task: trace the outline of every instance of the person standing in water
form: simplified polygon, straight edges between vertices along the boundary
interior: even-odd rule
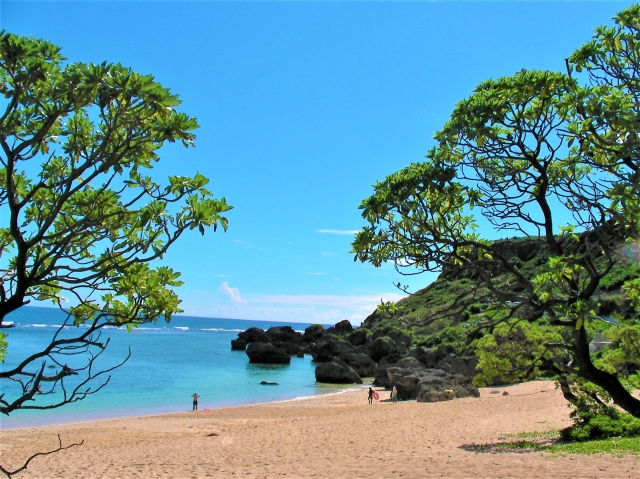
[[[193,399],[193,411],[197,411],[198,409],[198,399],[200,396],[196,393],[195,393],[192,395]]]

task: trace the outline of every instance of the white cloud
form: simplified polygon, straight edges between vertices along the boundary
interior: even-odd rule
[[[239,288],[233,288],[229,286],[227,282],[223,282],[220,286],[219,289],[224,295],[228,297],[230,301],[236,304],[244,304],[247,302],[246,299],[242,298],[238,289]]]
[[[317,233],[333,234],[344,235],[351,235],[355,234],[359,232],[359,230],[343,230],[323,229],[319,229],[321,230],[316,230]]]
[[[253,294],[245,293],[241,295],[238,289],[230,286],[225,282],[220,285],[219,290],[228,300],[223,302],[206,299],[206,294],[191,298],[187,298],[183,306],[186,314],[206,317],[263,320],[302,323],[319,323],[330,325],[347,318],[354,326],[359,324],[368,316],[374,312],[380,301],[397,301],[407,296],[398,292],[392,292],[372,293],[368,291],[351,295],[289,295]]]
[[[260,294],[248,295],[252,302],[263,303],[298,304],[329,305],[352,306],[358,304],[375,302],[379,304],[381,297],[386,301],[397,301],[407,296],[399,293],[392,292],[390,293],[370,294],[356,295],[352,296],[346,295],[262,295]]]
[[[254,248],[254,246],[250,243],[246,241],[242,240],[234,239],[236,240],[233,240],[234,243],[239,244],[247,248]]]
[[[317,322],[325,324],[333,324],[345,318],[344,312],[337,308],[327,310],[323,309],[318,309],[314,307],[295,307],[291,308],[275,307],[270,307],[258,307],[255,311],[261,318],[273,320],[273,319],[296,322],[304,322],[313,323]]]
[[[339,254],[330,252],[326,252],[322,251],[321,254],[326,257],[332,257],[339,256],[337,255]]]
[[[293,321],[310,322],[321,320],[348,319],[354,324],[358,324],[374,311],[381,300],[395,302],[407,296],[399,293],[391,292],[387,293],[358,295],[350,296],[330,295],[249,295],[250,300],[263,314],[268,311],[277,312],[283,316],[292,317],[292,315],[299,316]],[[261,306],[263,305],[275,305],[273,306]]]

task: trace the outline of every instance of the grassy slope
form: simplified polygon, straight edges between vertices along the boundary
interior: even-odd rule
[[[506,307],[497,302],[484,285],[468,271],[461,268],[454,270],[444,271],[431,285],[396,303],[401,312],[390,319],[375,312],[364,321],[363,327],[372,330],[378,328],[399,329],[411,334],[414,343],[430,347],[446,344],[452,345],[460,352],[468,347],[474,338],[480,337],[483,333],[482,326],[495,310]],[[594,299],[595,307],[600,303],[599,314],[611,316],[617,319],[638,318],[638,313],[630,308],[620,287],[626,280],[640,276],[640,269],[637,264],[621,261],[601,282],[600,298]],[[530,278],[544,271],[548,263],[549,251],[542,241],[535,239],[511,239],[497,242],[503,251],[512,256],[520,271],[526,276]],[[517,293],[517,287],[511,288],[507,275],[494,276],[494,281],[501,287],[506,287]],[[526,310],[520,313],[526,316]]]

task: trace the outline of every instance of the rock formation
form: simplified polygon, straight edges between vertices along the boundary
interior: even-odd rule
[[[328,383],[353,384],[362,384],[362,380],[355,370],[339,358],[335,358],[330,361],[318,364],[315,371],[316,381]]]
[[[395,385],[398,390],[398,398],[403,399],[416,399],[420,402],[431,402],[466,397],[479,397],[479,389],[472,384],[470,376],[449,372],[442,369],[429,368],[413,357],[405,357],[393,365],[387,365],[386,369],[390,385]]]
[[[243,351],[246,349],[247,343],[244,339],[234,339],[236,340],[231,340],[231,349],[234,350],[239,350]]]
[[[246,354],[248,355],[250,362],[254,363],[277,364],[289,364],[291,360],[291,355],[270,343],[253,342],[249,344],[246,350]]]

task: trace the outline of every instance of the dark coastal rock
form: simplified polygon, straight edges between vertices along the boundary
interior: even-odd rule
[[[392,339],[396,345],[403,344],[408,347],[412,346],[411,345],[411,337],[407,334],[392,328],[388,327],[381,328],[377,328],[373,331],[372,340],[376,341],[375,340],[382,337],[388,337]]]
[[[367,343],[367,334],[365,330],[359,329],[355,329],[352,333],[348,335],[347,339],[352,345],[357,346],[361,346]]]
[[[445,372],[440,370],[428,369],[413,357],[404,358],[394,365],[387,367],[387,372],[390,384],[396,386],[398,391],[398,397],[401,399],[415,399],[422,388],[422,384],[426,384],[440,386],[440,389],[445,389]]]
[[[444,370],[446,372],[452,374],[457,374],[469,377],[473,377],[476,373],[476,367],[479,361],[479,358],[475,356],[467,357],[461,357],[449,352],[449,354],[443,358],[436,364],[435,368]]]
[[[298,344],[302,342],[302,334],[296,331],[290,326],[278,326],[269,328],[266,332],[267,336],[272,343],[281,342],[281,343],[288,342],[298,343]]]
[[[473,385],[471,377],[453,373],[449,373],[440,369],[427,368],[419,361],[413,357],[409,356],[386,368],[390,385],[398,388],[398,398],[403,399],[417,399],[425,401],[445,400],[449,395],[427,393],[442,393],[453,390],[453,397],[461,398],[466,397],[479,397],[479,389]]]
[[[419,361],[427,368],[434,368],[438,362],[436,350],[432,349],[426,349],[419,346],[414,348],[410,352],[411,356],[415,358]]]
[[[541,250],[545,247],[544,242],[535,240],[523,242],[517,242],[505,240],[497,241],[492,245],[501,255],[507,259],[515,257],[524,262],[528,262],[540,253]]]
[[[259,383],[262,385],[278,385],[278,383],[276,382],[272,382],[264,381],[264,380]]]
[[[351,323],[346,319],[335,324],[334,326],[327,329],[327,332],[331,334],[337,334],[339,335],[351,333],[353,330]]]
[[[243,351],[246,349],[247,343],[245,340],[241,339],[234,339],[236,340],[231,340],[231,349],[234,350],[238,350]]]
[[[251,342],[246,350],[246,354],[248,355],[250,362],[254,363],[277,364],[286,364],[290,363],[291,357],[287,352],[277,347],[270,343],[256,342]]]
[[[418,394],[417,398],[417,402],[435,402],[446,401],[451,400],[455,398],[455,394],[452,390],[442,391],[433,391],[423,388]]]
[[[384,357],[397,352],[396,344],[389,336],[383,336],[385,337],[380,337],[374,340],[369,347],[365,347],[367,351],[366,351],[373,361],[377,363]]]
[[[319,363],[315,370],[316,381],[328,383],[351,384],[362,384],[362,380],[355,370],[339,358],[334,358],[329,362]]]
[[[394,353],[381,359],[377,364],[374,373],[374,385],[383,387],[388,388],[392,387],[387,371],[387,367],[395,364],[403,358],[399,353]]]
[[[313,324],[305,329],[303,336],[303,341],[308,343],[310,342],[314,342],[318,340],[327,334],[326,330],[323,325],[319,324]]]
[[[304,356],[304,352],[299,342],[291,341],[293,342],[273,341],[271,344],[282,350],[286,351],[289,355],[294,356],[298,356],[301,352]]]
[[[369,356],[363,353],[343,353],[338,357],[341,359],[348,365],[353,368],[360,377],[371,377],[375,375],[376,364]]]
[[[266,343],[270,342],[269,338],[265,332],[261,329],[256,327],[252,327],[243,332],[238,334],[238,338],[243,340],[247,343],[261,342]]]
[[[478,388],[472,384],[471,378],[455,374],[445,374],[445,384],[423,383],[421,389],[416,398],[418,402],[435,402],[445,400],[450,400],[455,398],[476,397],[480,396]]]
[[[436,353],[436,358],[438,362],[440,361],[448,355],[453,353],[454,355],[455,353],[455,349],[453,346],[449,345],[440,345],[435,349]]]
[[[355,351],[354,347],[349,343],[335,337],[327,336],[317,342],[309,349],[314,361],[319,362],[328,362],[342,354],[346,354]]]
[[[436,368],[443,369],[438,364],[449,357],[449,361],[456,356],[455,353],[455,349],[451,346],[445,345],[441,345],[436,348],[424,348],[420,346],[415,347],[410,350],[410,354],[421,362],[426,368]],[[475,375],[475,371],[471,371],[471,375]]]
[[[405,356],[409,355],[409,350],[405,344],[403,343],[399,343],[401,344],[397,344],[396,349],[397,353],[404,357]]]

